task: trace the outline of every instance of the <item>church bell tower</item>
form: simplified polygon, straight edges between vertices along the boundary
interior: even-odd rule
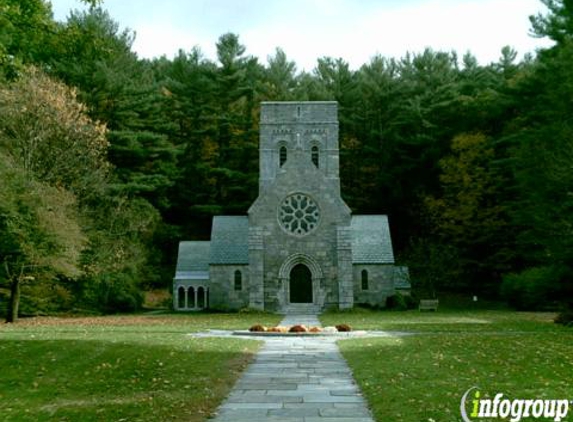
[[[286,162],[296,156],[311,161],[337,188],[337,193],[340,194],[337,102],[332,101],[328,102],[262,102],[261,107],[259,155],[260,167],[259,194],[263,193],[274,181]],[[303,152],[295,155],[295,151]]]

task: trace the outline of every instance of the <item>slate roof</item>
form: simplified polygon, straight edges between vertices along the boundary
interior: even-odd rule
[[[394,258],[387,215],[356,215],[352,217],[351,225],[352,239],[352,258],[353,264],[394,264]]]
[[[178,259],[177,263],[175,279],[181,279],[194,280],[192,279],[203,280],[209,278],[209,267],[210,241],[183,241],[179,243]]]
[[[249,264],[248,243],[248,239],[249,225],[247,216],[217,216],[213,218],[211,237],[210,263],[215,265],[222,264]]]
[[[177,272],[175,278],[175,280],[179,280],[192,281],[197,280],[204,281],[208,281],[209,279],[209,272],[201,271],[197,271],[193,272]]]
[[[394,276],[394,285],[395,289],[399,289],[404,290],[411,289],[411,285],[410,280],[409,271],[408,267],[404,266],[398,266],[393,270],[395,271]]]

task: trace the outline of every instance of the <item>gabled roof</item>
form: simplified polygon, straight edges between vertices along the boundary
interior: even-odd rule
[[[394,258],[388,220],[386,215],[354,215],[351,221],[352,243],[352,258],[353,264],[394,264]]]
[[[395,289],[399,289],[404,290],[411,289],[411,286],[409,272],[409,268],[405,266],[398,266],[394,268],[394,285]]]
[[[213,220],[211,239],[210,264],[249,264],[248,244],[249,224],[247,216],[215,216]]]
[[[177,263],[175,279],[208,279],[209,266],[210,242],[208,241],[183,241],[179,243],[178,259]]]

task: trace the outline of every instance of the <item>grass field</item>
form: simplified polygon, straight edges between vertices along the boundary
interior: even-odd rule
[[[377,420],[381,421],[460,421],[460,402],[463,394],[471,387],[478,386],[484,398],[491,398],[499,392],[509,399],[573,399],[571,384],[573,373],[573,330],[552,324],[552,314],[520,313],[505,311],[462,311],[456,310],[433,313],[356,311],[348,313],[332,313],[321,316],[323,326],[345,322],[358,329],[394,330],[395,335],[388,338],[375,338],[340,341],[339,345],[366,397]],[[399,331],[415,332],[419,335],[401,336]],[[573,420],[573,408],[568,419]]]
[[[43,318],[26,320],[14,325],[0,324],[0,420],[6,421],[203,421],[214,411],[259,346],[258,342],[234,339],[194,338],[185,334],[210,328],[229,329],[244,329],[256,322],[272,325],[280,320],[279,316],[240,314],[198,314],[190,315],[108,317],[71,319]]]
[[[194,338],[185,334],[210,329],[244,329],[255,323],[274,325],[280,321],[280,316],[261,314],[195,314],[191,315],[135,316],[61,319],[57,318],[26,319],[15,325],[0,325],[0,420],[7,421],[203,421],[213,413],[261,343],[236,339]],[[508,398],[573,399],[571,380],[573,373],[573,330],[552,324],[552,314],[473,310],[442,310],[438,313],[357,311],[328,313],[321,316],[322,325],[347,323],[356,329],[383,330],[394,333],[391,337],[344,340],[339,344],[378,421],[431,422],[460,420],[459,407],[463,392],[477,385],[485,398],[502,392]]]

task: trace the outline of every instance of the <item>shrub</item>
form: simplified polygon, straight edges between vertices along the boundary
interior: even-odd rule
[[[378,311],[386,309],[386,305],[381,304],[361,303],[355,303],[355,304],[354,308],[350,310],[353,313],[368,311]]]
[[[258,324],[251,326],[249,329],[250,332],[266,332],[267,330],[267,328],[259,324]]]
[[[95,277],[91,280],[85,280],[82,286],[82,301],[87,307],[109,313],[134,312],[141,308],[143,301],[143,292],[133,276],[128,273],[117,273],[115,274],[105,274]]]
[[[517,274],[509,274],[503,277],[503,281],[501,287],[501,296],[512,306],[519,310],[544,310],[555,309],[558,298],[559,300],[560,278],[558,271],[553,267],[546,266],[531,268]]]
[[[240,309],[239,309],[238,313],[240,314],[251,315],[267,315],[272,314],[271,312],[263,310],[261,310],[249,307],[244,307]]]
[[[289,330],[289,332],[294,333],[301,333],[306,332],[308,331],[306,327],[303,325],[293,325]]]
[[[41,280],[35,280],[32,282],[28,282],[21,285],[21,294],[19,308],[19,312],[20,316],[28,316],[49,315],[67,312],[73,309],[75,299],[71,291],[61,282]],[[0,288],[0,318],[6,315],[8,303],[10,299],[10,290],[7,288]]]
[[[558,314],[554,321],[555,323],[560,324],[571,327],[573,327],[573,311],[572,309],[568,309],[563,311]]]
[[[407,309],[416,309],[418,306],[419,301],[415,295],[411,294],[409,295],[402,295],[404,300],[406,304]]]
[[[388,297],[387,302],[387,308],[393,310],[405,310],[407,309],[407,305],[403,295],[396,293],[395,295]]]
[[[415,309],[417,306],[417,300],[414,296],[410,295],[404,295],[399,292],[396,292],[395,295],[388,297],[386,304],[387,308],[391,310],[402,310]]]
[[[338,332],[349,332],[352,330],[350,326],[346,324],[340,324],[335,326]]]

